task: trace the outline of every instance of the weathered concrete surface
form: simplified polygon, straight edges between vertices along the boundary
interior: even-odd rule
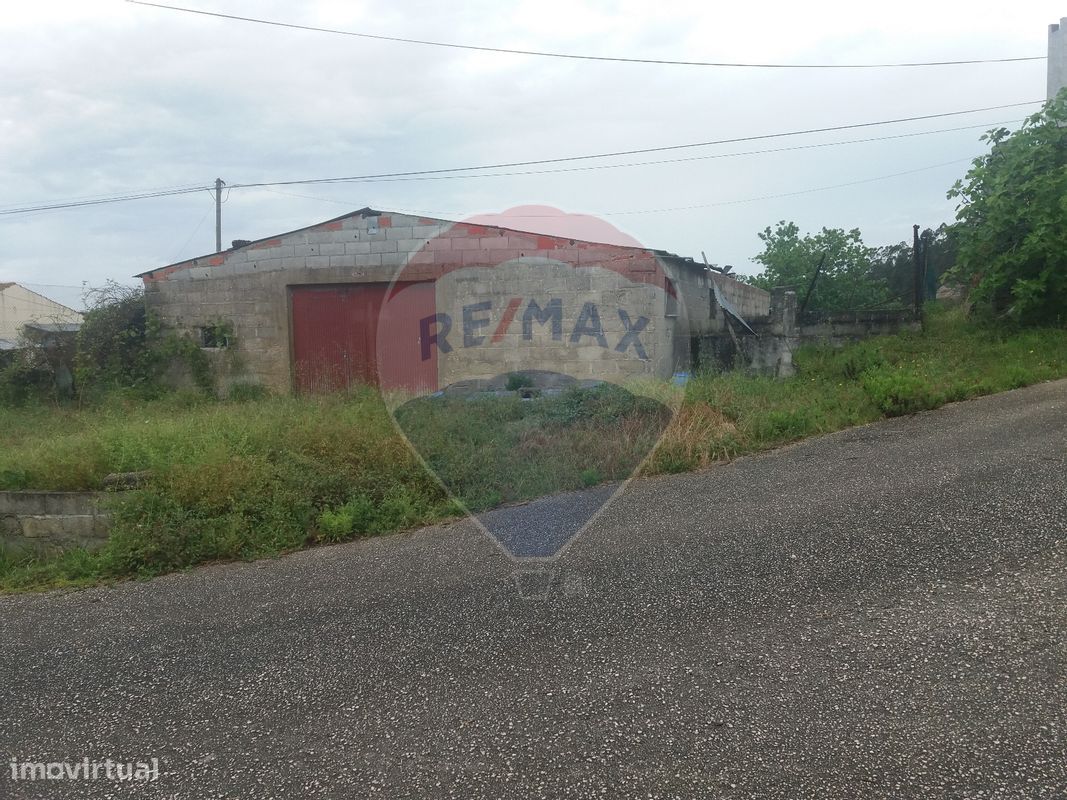
[[[42,554],[50,554],[75,548],[98,549],[106,542],[110,525],[109,517],[101,507],[102,493],[88,492],[14,492],[0,491],[0,546],[13,550],[30,550]]]
[[[1067,382],[1061,381],[837,434],[702,473],[636,482],[568,549],[546,600],[518,598],[510,565],[470,523],[318,550],[274,561],[206,568],[161,579],[74,594],[0,598],[0,752],[19,759],[160,757],[164,776],[138,797],[315,797],[1060,798],[1067,787]],[[107,797],[127,794],[104,782],[40,786],[12,783],[0,768],[0,793],[14,797]]]
[[[201,329],[223,322],[233,329],[232,353],[208,352],[224,389],[233,383],[255,381],[283,394],[294,388],[292,291],[315,286],[389,283],[394,280],[435,283],[437,312],[447,315],[452,338],[448,347],[435,346],[441,389],[458,379],[485,378],[514,369],[539,369],[610,381],[634,375],[666,377],[687,367],[689,336],[722,329],[722,319],[710,302],[710,280],[747,315],[766,316],[770,302],[768,293],[729,276],[710,276],[694,261],[639,247],[602,244],[475,223],[456,222],[367,210],[143,274],[147,304],[170,329],[196,337]],[[407,320],[400,300],[381,319],[385,341],[423,341],[418,319]],[[540,313],[553,302],[561,304],[557,328],[523,321],[508,304],[521,300],[524,311],[532,300]],[[642,354],[629,345],[617,350],[630,324],[639,328]],[[596,325],[582,313],[588,302],[595,306]],[[397,356],[387,347],[378,354],[380,364]],[[443,333],[437,322],[425,332],[426,337]],[[668,301],[667,283],[677,295],[677,305]],[[603,326],[600,337],[582,331],[599,330]]]

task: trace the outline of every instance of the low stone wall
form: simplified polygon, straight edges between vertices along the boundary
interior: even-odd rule
[[[90,550],[100,549],[107,540],[109,529],[109,516],[100,509],[100,503],[107,493],[27,492],[0,492],[0,546],[13,551],[29,550],[44,556],[81,547]]]
[[[921,322],[915,317],[914,312],[909,309],[829,313],[825,314],[806,314],[798,319],[797,336],[804,342],[824,342],[837,347],[850,341],[877,336],[893,335],[906,331],[916,331],[921,329]]]
[[[759,374],[787,377],[795,373],[791,354],[804,344],[818,344],[838,347],[862,339],[920,330],[921,322],[907,309],[856,311],[798,315],[795,291],[775,289],[771,295],[771,313],[767,319],[753,322],[754,335],[735,326],[735,330],[693,338],[691,345],[694,369],[721,370],[742,367]]]

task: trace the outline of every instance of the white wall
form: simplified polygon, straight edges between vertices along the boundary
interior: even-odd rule
[[[1067,86],[1067,16],[1057,24],[1053,24],[1049,26],[1047,97],[1050,100],[1055,97],[1059,90]]]
[[[0,339],[17,341],[25,324],[33,322],[40,323],[77,323],[82,321],[82,314],[15,284],[4,289],[0,289]]]

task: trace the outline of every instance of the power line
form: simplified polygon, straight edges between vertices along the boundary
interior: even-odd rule
[[[28,287],[51,288],[80,289],[84,289],[86,285],[64,285],[54,284],[34,283],[22,281],[14,281],[20,285]]]
[[[713,154],[647,161],[629,162],[510,172],[472,173],[441,175],[418,175],[410,177],[354,179],[344,183],[367,183],[465,179],[472,178],[526,176],[565,173],[645,166],[653,166],[756,155],[772,154],[830,147],[895,140],[934,134],[987,128],[994,126],[1013,124],[1020,120],[1006,120],[978,125],[962,126],[894,135],[800,145],[786,147]]]
[[[849,187],[886,180],[941,168],[962,163],[970,162],[972,158],[968,157],[889,174],[859,180],[783,193],[759,196],[748,198],[687,206],[610,212],[601,212],[601,216],[618,216],[683,211],[717,207],[791,197]]]
[[[126,0],[131,4],[222,19],[304,31],[415,45],[483,52],[589,61],[697,67],[763,68],[776,69],[857,69],[948,66],[989,63],[1001,63],[1045,60],[1048,56],[1010,57],[917,62],[830,64],[801,64],[692,61],[626,57],[616,57],[472,45],[374,34],[276,21],[149,2],[142,0]]]
[[[230,188],[258,188],[303,185],[322,185],[444,175],[446,173],[471,173],[483,171],[591,160],[698,148],[865,128],[950,117],[1043,103],[1045,101],[1036,100],[981,108],[841,125],[664,146],[591,154],[471,166],[370,174],[353,176],[230,184]],[[210,186],[195,187],[137,193],[94,200],[70,201],[19,207],[0,210],[2,216],[87,206],[193,193],[201,191],[212,191]],[[924,131],[913,135],[925,135]]]
[[[451,168],[360,175],[356,176],[233,184],[233,188],[250,188],[270,186],[325,184],[368,181],[372,179],[393,178],[521,167],[672,151],[746,142],[855,129],[949,117],[1043,103],[1039,100],[967,110],[948,112],[868,122],[731,138],[691,143],[573,156]]]
[[[616,211],[601,211],[585,212],[579,216],[623,216],[695,210],[791,197],[882,181],[928,171],[971,161],[968,157],[889,174],[842,183],[810,188],[788,192],[731,200],[685,206]],[[451,218],[470,216],[469,212],[434,209],[412,209],[394,208],[397,212],[432,216],[438,214]],[[290,193],[271,189],[265,190],[276,194],[345,205],[350,207],[354,204],[350,201]],[[528,214],[526,215],[508,215],[507,219],[535,219],[558,218],[558,215],[546,215]]]
[[[18,207],[0,210],[0,216],[5,216],[43,211],[91,206],[145,199],[194,193],[212,189],[208,185],[188,188],[178,188],[170,190],[138,193],[88,200],[59,202],[57,203]]]
[[[188,192],[199,191],[202,187],[195,185],[188,184],[181,186],[174,186],[143,189],[139,194],[149,194],[171,192]],[[114,196],[106,193],[98,193],[94,194],[76,196],[68,198],[61,202],[68,202],[73,203],[81,201],[109,200]],[[0,213],[1,213],[12,206],[0,206]]]

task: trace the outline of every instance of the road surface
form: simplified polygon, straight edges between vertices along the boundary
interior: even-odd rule
[[[847,431],[695,474],[635,481],[562,556],[545,596],[517,592],[514,565],[470,522],[310,551],[274,560],[208,567],[155,580],[77,592],[0,598],[0,797],[361,798],[1067,798],[1067,382],[1060,381]],[[160,778],[152,783],[11,780],[9,763],[83,760],[160,761]]]

